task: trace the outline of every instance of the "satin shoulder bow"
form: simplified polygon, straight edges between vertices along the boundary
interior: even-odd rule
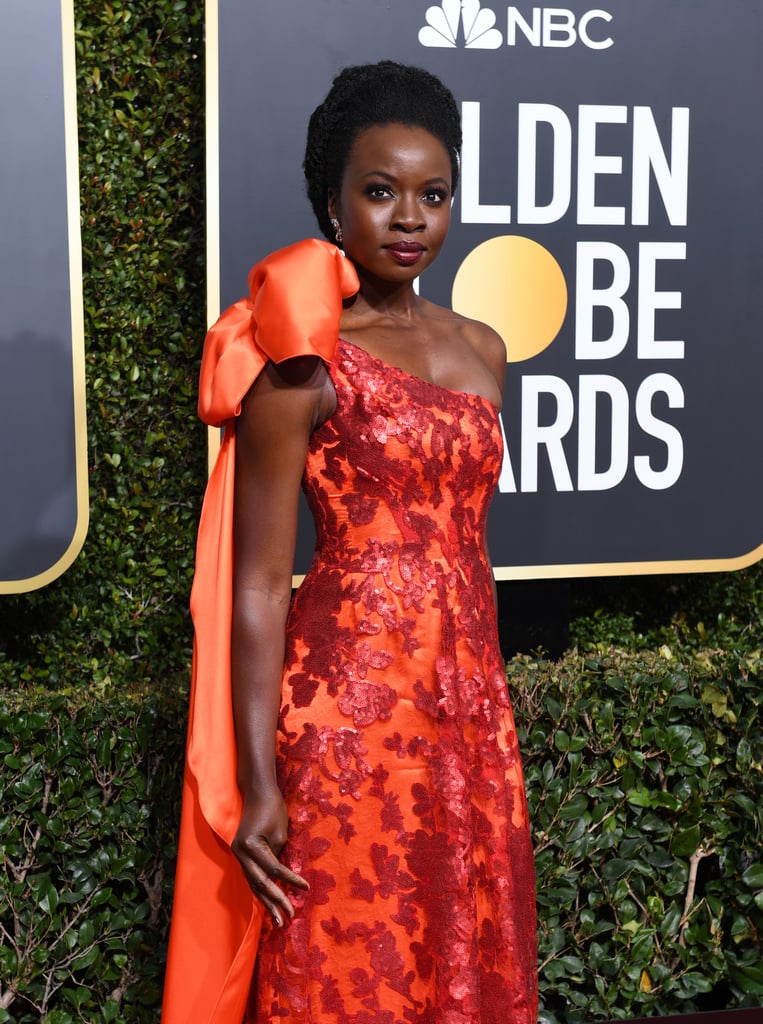
[[[353,266],[335,245],[316,239],[307,239],[272,253],[253,267],[249,275],[249,295],[226,309],[207,334],[201,366],[198,410],[201,419],[210,425],[219,426],[239,414],[242,400],[268,359],[277,363],[295,356],[312,354],[330,362],[336,345],[343,300],[358,292],[359,282]]]
[[[330,362],[337,342],[343,299],[357,292],[359,283],[353,266],[335,246],[312,238],[273,253],[254,267],[249,276],[250,295],[227,309],[207,334],[201,367],[199,414],[210,426],[228,424],[205,495],[199,530],[191,606],[195,635],[183,804],[172,925],[164,991],[163,1024],[229,1024],[243,1019],[264,908],[255,900],[229,845],[240,821],[241,799],[237,786],[235,736],[231,695],[230,650],[234,550],[232,532],[236,437],[230,421],[240,412],[241,401],[269,359],[279,362],[297,355],[314,354]]]

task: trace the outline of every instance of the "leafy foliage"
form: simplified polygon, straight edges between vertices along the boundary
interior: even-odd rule
[[[47,691],[27,692],[0,701],[0,831],[3,862],[0,889],[0,1021],[67,1023],[75,1021],[147,1021],[156,1019],[167,930],[171,879],[173,875],[185,712],[180,702],[145,694],[108,698],[85,690],[67,698]]]
[[[579,580],[573,581],[571,641],[583,648],[612,645],[632,651],[654,649],[665,643],[692,648],[708,647],[734,652],[759,649],[763,640],[763,561],[733,573],[675,575]]]
[[[567,1024],[700,1009],[759,1005],[763,994],[763,860],[763,734],[760,726],[762,653],[759,647],[741,656],[704,648],[679,652],[664,645],[656,651],[572,650],[557,664],[520,655],[507,666],[523,750],[537,864],[543,1024]],[[0,880],[0,1021],[85,1021],[146,1022],[158,1020],[176,837],[185,709],[183,696],[102,686],[61,693],[29,688],[0,698],[0,795],[3,874]]]
[[[518,657],[509,666],[509,681],[523,733],[528,794],[535,833],[541,956],[542,1021],[577,1022],[760,1004],[763,988],[763,861],[763,732],[760,726],[762,651],[758,648],[741,659],[720,651],[683,651],[679,657],[665,644],[657,651],[635,655],[611,649],[586,654],[570,653],[557,665]]]
[[[176,835],[191,632],[186,609],[199,504],[205,476],[205,435],[195,416],[195,386],[204,322],[202,5],[180,0],[75,0],[89,417],[91,526],[84,551],[64,577],[40,592],[3,598],[0,610],[0,931],[0,1022],[147,1024],[158,1020]],[[558,663],[518,656],[508,670],[527,763],[528,793],[536,829],[544,1022],[548,1024],[760,1003],[763,992],[761,937],[763,902],[760,687],[763,572],[760,566],[735,574],[573,582],[573,648]]]

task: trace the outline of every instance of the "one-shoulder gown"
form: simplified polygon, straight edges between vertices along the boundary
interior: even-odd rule
[[[195,636],[182,816],[162,1024],[240,1024],[242,1018],[264,1024],[534,1024],[537,1004],[533,863],[519,754],[498,641],[489,567],[483,545],[486,515],[501,463],[501,434],[495,408],[481,397],[441,388],[384,363],[337,336],[344,301],[360,287],[354,267],[335,246],[310,238],[271,254],[251,269],[248,296],[227,309],[207,334],[200,376],[199,413],[207,424],[226,427],[203,503],[191,604]],[[309,893],[291,892],[297,917],[281,930],[265,919],[230,848],[241,817],[230,673],[235,425],[243,397],[266,364],[306,354],[319,356],[328,368],[337,394],[337,411],[313,434],[303,481],[318,531],[316,558],[294,600],[289,619],[278,750],[280,782],[290,811],[290,835],[282,856],[311,886]]]
[[[310,893],[291,893],[297,916],[287,927],[263,926],[247,1020],[273,1024],[533,1024],[537,1012],[534,872],[520,759],[497,634],[490,573],[483,542],[488,505],[500,471],[502,444],[496,409],[484,398],[439,387],[380,361],[341,339],[329,370],[337,395],[337,411],[313,434],[303,483],[318,532],[316,555],[290,611],[278,749],[278,773],[290,814],[290,834],[282,859],[310,882]]]

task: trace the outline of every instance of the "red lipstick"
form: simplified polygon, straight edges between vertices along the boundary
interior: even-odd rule
[[[386,247],[393,257],[401,264],[408,265],[415,263],[424,251],[424,247],[420,243],[409,240],[400,240]]]

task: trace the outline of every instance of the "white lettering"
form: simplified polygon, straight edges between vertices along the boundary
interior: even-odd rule
[[[543,47],[570,47],[577,41],[577,35],[575,28],[575,15],[567,9],[551,8],[543,8]]]
[[[563,379],[552,375],[540,375],[522,378],[521,452],[521,490],[525,493],[538,491],[538,464],[540,447],[545,447],[551,467],[556,491],[573,491],[573,485],[562,444],[562,440],[570,430],[574,415],[574,399],[571,389]],[[551,424],[540,425],[540,394],[551,394],[556,402],[556,416]]]
[[[630,315],[624,296],[630,284],[630,266],[627,254],[618,246],[609,242],[579,242],[577,246],[575,354],[579,360],[612,358],[620,354],[626,346],[629,335]],[[594,309],[598,307],[609,309],[612,315],[612,330],[609,338],[593,339]],[[594,269],[597,261],[606,261],[612,267],[612,282],[606,287],[594,288]]]
[[[571,194],[572,130],[569,120],[560,108],[549,104],[538,104],[524,103],[519,105],[518,139],[517,217],[519,222],[529,224],[549,224],[561,219],[569,208]],[[549,202],[543,206],[537,205],[536,185],[537,179],[537,141],[538,127],[541,123],[550,125],[553,135],[553,155],[551,163],[553,174],[552,194]]]
[[[671,425],[655,417],[652,410],[652,402],[655,395],[661,392],[667,396],[669,408],[684,408],[684,392],[679,382],[671,375],[658,373],[646,378],[642,383],[637,393],[635,405],[637,422],[644,432],[665,443],[667,450],[666,466],[661,470],[654,470],[649,456],[639,455],[634,458],[634,466],[637,478],[646,487],[653,490],[664,490],[676,483],[682,472],[684,456],[683,440],[678,430]]]
[[[508,196],[516,199],[516,223],[547,224],[561,221],[575,200],[578,225],[625,225],[627,208],[597,202],[597,189],[603,177],[624,175],[624,156],[597,152],[597,126],[627,124],[630,110],[623,106],[580,105],[577,112],[578,140],[574,139],[575,124],[561,107],[543,103],[522,103],[517,106],[517,177],[514,183],[507,168],[507,188],[516,187]],[[632,224],[648,225],[650,217],[650,191],[653,177],[671,225],[682,226],[687,223],[688,189],[688,146],[689,112],[685,107],[672,110],[672,135],[663,142],[657,131],[656,118],[650,107],[636,107],[633,111],[633,147],[630,188],[623,182],[623,192],[632,202],[630,213]],[[461,204],[462,223],[512,224],[512,204],[490,204],[481,202],[481,102],[463,101],[462,106],[463,138]],[[551,196],[544,205],[539,202],[538,183],[547,181],[547,174],[551,179]],[[549,129],[551,133],[550,155],[545,145],[539,158],[540,145]],[[577,199],[572,199],[572,187],[577,182]],[[573,167],[574,146],[577,151],[577,169]]]
[[[684,340],[660,340],[655,337],[655,314],[657,309],[680,309],[682,304],[681,292],[674,291],[658,292],[656,288],[656,266],[658,260],[686,260],[686,244],[682,242],[644,242],[639,246],[637,355],[639,359],[682,359],[684,355]]]
[[[651,454],[631,454],[637,433],[631,430],[631,400],[625,382],[612,375],[599,374],[579,375],[577,387],[577,408],[571,386],[562,378],[550,375],[524,376],[521,382],[521,406],[519,430],[521,469],[519,480],[521,493],[538,493],[541,453],[543,448],[556,492],[590,492],[612,490],[623,482],[631,465],[639,482],[649,490],[664,490],[674,485],[680,478],[684,462],[684,443],[680,431],[655,412],[655,402],[670,409],[684,409],[684,392],[676,377],[656,372],[644,379],[637,390],[633,404],[635,424],[645,435],[666,446],[664,457],[654,445]],[[517,482],[509,456],[504,432],[504,460],[498,488],[505,493],[517,493]],[[570,434],[577,411],[577,480],[574,488],[564,442]]]
[[[509,6],[507,13],[507,46],[517,46],[518,31],[529,44],[535,47],[547,47],[551,48],[572,47],[578,40],[590,49],[599,50],[607,49],[613,45],[613,39],[608,36],[601,38],[594,38],[589,31],[590,24],[595,21],[612,22],[612,16],[609,12],[599,9],[593,9],[581,15],[576,25],[576,16],[573,11],[563,8],[550,8],[532,7],[531,23],[516,6]]]
[[[512,46],[516,45],[516,31],[518,27],[530,44],[537,47],[541,45],[541,9],[535,6],[532,11],[532,26],[530,26],[516,7],[510,6],[508,10],[507,45]]]
[[[608,22],[612,22],[612,14],[603,10],[591,10],[584,14],[580,19],[578,25],[578,34],[581,41],[588,47],[592,49],[605,49],[613,46],[613,40],[610,36],[600,40],[593,40],[588,33],[588,27],[591,22],[595,20],[602,20]]]
[[[511,224],[511,205],[489,205],[480,203],[480,102],[465,101],[462,105],[462,126],[463,134],[462,157],[461,212],[462,223]]]
[[[579,110],[578,158],[578,224],[621,225],[625,223],[625,208],[618,206],[609,207],[596,205],[596,178],[600,175],[622,175],[622,157],[598,154],[596,148],[597,124],[625,124],[627,120],[627,107],[621,106],[580,105]]]
[[[578,490],[585,491],[613,489],[624,479],[628,466],[629,400],[625,385],[618,379],[609,375],[582,375],[579,380],[578,459]],[[596,469],[597,437],[610,437],[609,465],[605,470]],[[611,414],[609,429],[598,426],[599,395],[606,395],[609,399]]]
[[[502,493],[517,493],[516,481],[510,457],[508,444],[502,417],[498,415],[503,441],[503,457],[501,470],[498,483],[498,490]]]
[[[670,224],[674,226],[685,226],[687,222],[688,188],[689,108],[672,108],[671,159],[669,163],[660,139],[652,110],[648,107],[636,106],[634,110],[633,133],[632,218],[633,225],[647,225],[649,221],[651,172],[653,172]]]

